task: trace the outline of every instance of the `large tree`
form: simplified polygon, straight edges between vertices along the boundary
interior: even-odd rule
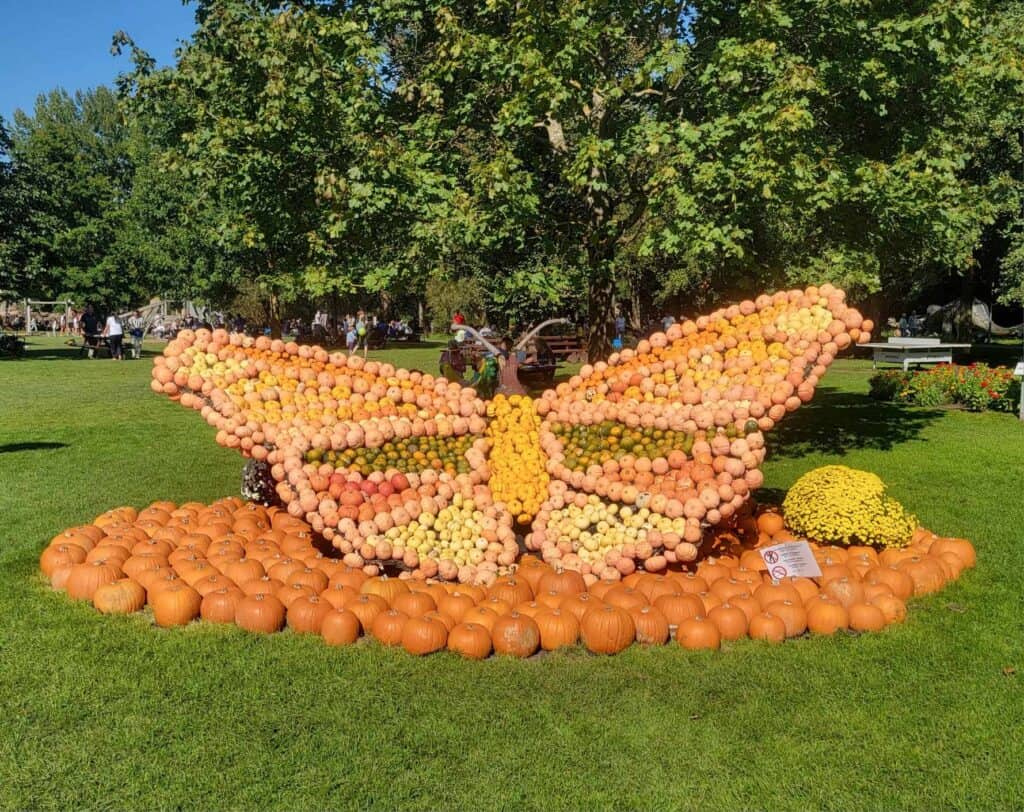
[[[217,232],[224,245],[245,256],[244,271],[276,293],[419,288],[436,276],[475,276],[500,296],[566,301],[572,280],[583,280],[592,351],[602,351],[609,340],[616,297],[642,302],[665,291],[730,291],[811,279],[836,281],[861,292],[911,290],[927,279],[970,271],[981,233],[1001,216],[994,177],[970,172],[980,121],[1000,102],[982,98],[977,49],[1008,6],[993,0],[702,0],[690,3],[628,0],[364,0],[199,0],[197,33],[173,69],[155,71],[144,61],[125,87],[140,112],[167,120],[167,160],[217,212]],[[1004,54],[997,44],[986,52],[997,62]]]

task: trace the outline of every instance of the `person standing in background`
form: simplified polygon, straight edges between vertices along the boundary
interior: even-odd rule
[[[123,360],[123,328],[119,319],[116,314],[112,313],[108,317],[102,333],[108,340],[111,358],[113,360]]]
[[[99,320],[91,304],[87,304],[85,308],[80,321],[83,340],[87,348],[88,358],[93,358],[97,342],[99,327]]]
[[[452,323],[457,325],[461,325],[465,324],[465,318],[461,311],[457,309],[454,314],[452,318]]]
[[[142,344],[144,333],[144,321],[141,315],[140,311],[136,310],[127,321],[127,325],[132,341],[132,357],[137,360],[141,358]]]

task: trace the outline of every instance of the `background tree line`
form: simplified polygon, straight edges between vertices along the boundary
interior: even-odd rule
[[[566,313],[587,323],[594,350],[607,344],[616,308],[637,324],[659,311],[686,312],[767,287],[830,279],[880,309],[900,306],[925,292],[1024,300],[1024,14],[1021,3],[990,0],[703,0],[695,2],[612,0],[289,0],[197,0],[197,30],[172,67],[161,69],[123,33],[114,46],[131,50],[135,66],[113,92],[51,93],[4,131],[0,182],[0,287],[34,295],[65,293],[128,302],[154,293],[173,292],[224,300],[241,290],[261,296],[273,317],[292,302],[328,297],[380,296],[387,302],[427,301],[435,312],[458,305],[500,324]]]

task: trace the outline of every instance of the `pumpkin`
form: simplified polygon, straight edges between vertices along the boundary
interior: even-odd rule
[[[794,603],[803,603],[803,599],[800,593],[791,583],[762,583],[754,589],[752,594],[762,609],[767,607],[771,603],[778,601],[788,600]]]
[[[562,593],[552,590],[537,593],[534,601],[547,608],[561,608],[562,603],[568,598],[579,597],[588,593]]]
[[[603,600],[609,605],[628,610],[648,605],[648,599],[638,590],[628,586],[621,585],[606,592]]]
[[[73,543],[59,543],[48,546],[40,556],[40,568],[44,575],[48,578],[52,575],[53,571],[59,567],[82,563],[86,559],[87,551]]]
[[[664,645],[670,637],[670,631],[668,621],[662,612],[654,606],[645,605],[628,610],[636,631],[636,642],[642,645]]]
[[[352,589],[339,584],[333,587],[329,587],[319,594],[321,599],[329,603],[334,609],[338,610],[343,609],[346,603],[357,597],[359,593]]]
[[[627,611],[608,605],[588,611],[584,614],[580,625],[582,642],[591,652],[599,654],[615,654],[627,648],[636,638],[636,630],[632,619]]]
[[[104,584],[110,584],[122,578],[124,574],[120,567],[115,564],[102,561],[78,563],[72,566],[65,587],[69,597],[75,600],[92,600],[97,589]]]
[[[824,581],[821,588],[821,594],[833,598],[847,608],[855,603],[864,602],[864,585],[857,579],[845,576]]]
[[[951,553],[961,560],[965,569],[973,568],[976,563],[976,552],[971,542],[965,539],[957,538],[938,538],[931,545],[928,551],[931,556],[940,556],[945,553]]]
[[[129,578],[124,578],[116,581],[99,586],[95,591],[93,597],[93,606],[103,614],[127,614],[141,611],[146,602],[146,592],[140,584]]]
[[[388,609],[387,603],[379,595],[362,594],[344,604],[343,608],[356,616],[364,633],[369,633],[373,622],[377,615]]]
[[[392,607],[402,612],[411,618],[417,618],[436,610],[437,606],[432,596],[426,591],[408,592],[396,595],[392,603]]]
[[[879,607],[869,603],[858,603],[848,607],[849,621],[849,628],[859,632],[872,632],[881,630],[886,624],[885,615]]]
[[[687,619],[706,616],[704,603],[697,594],[675,594],[673,595],[664,595],[656,599],[654,604],[664,615],[671,626],[678,626]]]
[[[716,624],[704,616],[688,618],[678,625],[676,632],[676,641],[684,648],[689,650],[708,649],[719,649],[721,642],[721,636]]]
[[[849,625],[849,615],[847,609],[839,602],[832,598],[822,596],[811,601],[807,606],[807,623],[808,629],[811,633],[828,635],[840,630],[847,629]]]
[[[473,608],[476,603],[472,596],[467,593],[460,591],[455,591],[446,595],[439,600],[437,604],[438,610],[453,618],[457,623],[461,621],[466,612]]]
[[[757,527],[759,531],[770,537],[774,536],[781,532],[785,526],[784,519],[780,514],[773,512],[764,512],[759,515],[757,519]]]
[[[329,581],[328,577],[321,570],[305,567],[292,573],[286,582],[287,585],[298,584],[302,584],[310,587],[314,593],[318,594],[328,587]]]
[[[360,635],[361,627],[360,621],[352,612],[342,609],[333,609],[322,620],[320,632],[326,644],[332,646],[342,646],[354,643]]]
[[[234,623],[238,604],[246,596],[240,589],[228,587],[221,587],[203,595],[200,607],[200,617],[207,622],[225,624]]]
[[[583,616],[588,610],[606,605],[602,600],[598,598],[592,593],[582,593],[562,596],[557,608],[570,612],[576,617],[577,621],[581,621]]]
[[[493,648],[496,654],[520,657],[527,657],[535,653],[540,645],[540,633],[538,625],[534,619],[513,611],[505,615],[499,617],[495,620],[491,630]]]
[[[374,577],[366,580],[360,587],[360,591],[365,594],[377,595],[385,600],[390,606],[397,595],[409,591],[409,587],[404,582],[396,578],[378,577]]]
[[[448,649],[470,659],[479,660],[488,657],[492,649],[492,644],[490,632],[485,626],[475,623],[467,623],[463,622],[456,625],[449,633],[447,645]]]
[[[392,608],[378,614],[374,619],[370,629],[370,634],[385,646],[401,646],[404,627],[409,618],[404,613]]]
[[[656,599],[662,595],[667,594],[674,594],[680,591],[677,580],[665,575],[652,575],[642,580],[637,588],[644,596],[649,604],[653,604]]]
[[[330,580],[330,586],[338,584],[352,588],[358,592],[368,577],[361,569],[344,565],[333,573]]]
[[[425,613],[422,617],[440,622],[445,626],[446,631],[450,631],[456,624],[456,621],[448,615],[439,611],[436,610]]]
[[[214,574],[200,580],[192,584],[193,588],[203,597],[210,592],[223,588],[237,588],[237,584],[226,576],[218,574]]]
[[[763,610],[760,602],[749,593],[744,592],[737,595],[733,595],[728,601],[722,603],[728,603],[732,606],[739,609],[745,613],[747,617],[748,623],[755,615],[760,614]],[[715,607],[707,604],[706,609],[708,613]]]
[[[55,568],[52,572],[50,578],[51,588],[56,591],[62,591],[66,589],[67,582],[75,565],[67,564]]]
[[[279,631],[284,627],[286,608],[275,595],[263,593],[257,593],[246,596],[239,601],[236,608],[235,623],[240,627],[250,632],[271,633]]]
[[[534,592],[528,582],[511,577],[497,579],[488,589],[488,597],[494,597],[504,601],[511,606],[532,601],[534,597]]]
[[[786,600],[770,602],[765,608],[766,611],[782,619],[786,627],[786,637],[793,637],[803,634],[807,629],[807,611],[802,603]]]
[[[322,600],[316,595],[298,597],[287,606],[287,625],[298,634],[320,634],[323,621],[326,616],[334,610],[330,603]]]
[[[539,579],[537,593],[542,593],[552,591],[562,595],[569,594],[580,594],[587,590],[586,583],[581,573],[568,569],[556,569],[547,573]]]
[[[914,582],[908,574],[894,567],[884,566],[878,566],[867,570],[864,575],[864,582],[869,585],[884,584],[889,587],[894,595],[904,601],[913,595],[914,587]]]
[[[620,585],[621,581],[617,579],[602,579],[589,586],[588,592],[582,594],[589,594],[595,598],[603,600],[603,596],[611,589]]]
[[[506,601],[495,596],[491,596],[484,600],[480,605],[490,609],[500,616],[509,614],[512,610],[512,605]]]
[[[186,625],[199,616],[201,605],[201,597],[197,591],[186,584],[180,582],[173,585],[166,586],[149,596],[150,604],[153,610],[154,618],[158,626],[165,627]]]
[[[408,653],[419,656],[433,653],[446,647],[448,630],[440,621],[424,617],[410,617],[403,625],[401,637],[401,645]]]
[[[695,573],[673,573],[668,577],[673,577],[680,591],[685,594],[699,594],[703,592],[707,592],[710,588],[710,583],[707,578],[701,574]],[[715,567],[710,569],[717,574],[719,570],[725,570],[725,567]],[[704,574],[708,573],[709,568],[704,568]],[[726,577],[724,573],[720,577]]]
[[[710,610],[707,614],[707,619],[714,623],[718,630],[722,640],[733,641],[746,636],[748,631],[749,622],[746,613],[741,609],[727,602]]]
[[[282,589],[285,585],[279,580],[266,575],[262,577],[239,584],[240,589],[247,595],[260,594],[276,594],[278,590]]]
[[[942,588],[946,580],[944,571],[936,559],[931,556],[914,556],[900,562],[896,568],[908,575],[913,583],[913,595],[927,594],[937,591]]]
[[[537,613],[533,618],[539,630],[540,636],[540,647],[547,651],[552,651],[562,647],[575,645],[579,637],[579,622],[573,613],[559,609],[546,609]]]
[[[300,598],[311,597],[317,594],[310,585],[299,583],[294,583],[281,588],[275,593],[286,609],[289,609],[292,603]]]
[[[254,558],[245,557],[241,559],[230,562],[222,570],[223,574],[237,584],[242,584],[252,580],[260,579],[266,575],[264,568],[261,562]]]
[[[752,639],[775,643],[782,643],[788,634],[784,620],[770,611],[767,610],[756,615],[751,619],[749,627],[749,635]]]
[[[887,624],[904,622],[906,615],[906,607],[904,602],[895,596],[880,595],[873,598],[868,602],[881,610],[885,618]]]

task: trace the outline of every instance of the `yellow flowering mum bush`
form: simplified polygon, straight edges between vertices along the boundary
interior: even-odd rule
[[[898,548],[909,544],[917,524],[916,518],[905,510],[900,503],[886,494],[885,484],[876,474],[837,465],[817,468],[801,476],[789,490],[783,504],[786,523],[791,530],[819,542],[835,544],[859,544]]]

